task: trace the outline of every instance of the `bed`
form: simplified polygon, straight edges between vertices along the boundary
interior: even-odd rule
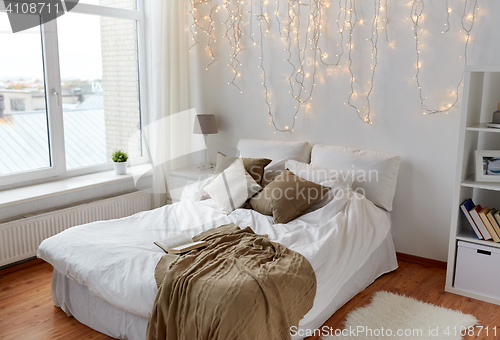
[[[398,268],[391,233],[391,211],[400,157],[369,151],[321,145],[311,147],[308,143],[243,140],[237,145],[242,157],[267,157],[273,161],[270,166],[280,165],[284,159],[295,160],[321,167],[346,171],[376,171],[376,181],[355,181],[352,188],[332,187],[332,197],[320,208],[305,214],[285,224],[275,224],[273,218],[249,209],[237,209],[229,214],[224,214],[213,200],[184,199],[177,203],[121,219],[96,222],[72,228],[46,240],[39,247],[38,256],[53,265],[52,295],[54,304],[87,326],[115,338],[135,340],[144,340],[149,317],[157,289],[153,273],[158,262],[164,254],[153,242],[182,232],[192,236],[221,225],[232,223],[243,227],[249,226],[256,234],[268,234],[269,238],[303,255],[313,267],[317,281],[317,291],[313,307],[300,322],[293,338],[299,339],[318,328],[339,308],[381,275]],[[361,189],[366,196],[352,195],[353,190]],[[199,183],[191,191],[204,185]]]

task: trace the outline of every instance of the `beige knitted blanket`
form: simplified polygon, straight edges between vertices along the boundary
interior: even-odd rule
[[[194,241],[205,240],[209,246],[179,256],[166,254],[158,263],[155,274],[158,290],[147,330],[147,340],[207,340],[218,339],[222,340],[239,339],[291,339],[290,326],[298,326],[299,321],[312,307],[316,291],[316,278],[310,263],[301,255],[275,242],[271,242],[266,235],[257,235],[248,227],[242,230],[233,223],[206,231],[194,237]]]

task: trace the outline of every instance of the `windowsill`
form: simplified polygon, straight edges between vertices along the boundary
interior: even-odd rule
[[[0,208],[3,209],[7,207],[28,202],[66,194],[81,190],[94,188],[112,183],[116,183],[133,180],[133,174],[146,174],[141,177],[151,175],[146,173],[152,168],[149,163],[127,168],[127,175],[115,175],[114,170],[108,171],[73,177],[61,180],[2,191],[0,197]]]

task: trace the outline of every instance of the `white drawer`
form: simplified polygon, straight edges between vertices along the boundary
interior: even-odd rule
[[[458,245],[456,266],[454,287],[478,294],[485,295],[495,298],[500,298],[500,249],[495,247],[485,246],[462,241],[458,241]]]

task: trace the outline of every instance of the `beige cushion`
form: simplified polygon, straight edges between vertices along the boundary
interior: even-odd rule
[[[307,209],[326,195],[330,188],[308,181],[297,176],[288,170],[286,170],[273,181],[269,184],[258,194],[250,200],[253,209],[262,214],[267,215],[272,215],[275,223],[286,223],[302,215]]]
[[[286,157],[276,161],[274,160],[269,164],[265,167],[262,181],[261,186],[264,187],[271,182],[285,171],[286,167],[285,166],[286,162],[291,159],[288,157]]]
[[[242,206],[249,197],[251,197],[261,189],[261,188],[250,175],[246,172],[241,159],[237,158],[230,166],[214,178],[212,182],[204,187],[204,189],[214,200],[216,204],[224,213],[229,214],[234,210]]]
[[[241,158],[245,169],[259,185],[261,185],[264,169],[271,161],[270,159],[262,158]],[[214,177],[221,173],[235,161],[239,157],[229,157],[219,152],[217,156],[217,161],[216,166],[214,170]]]

